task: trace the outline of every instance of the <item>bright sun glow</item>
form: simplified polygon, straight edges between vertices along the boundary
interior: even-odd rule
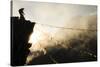
[[[44,34],[41,32],[41,28],[39,27],[37,26],[39,25],[35,25],[35,26],[31,35],[30,36],[29,43],[35,44],[42,38],[40,37]]]
[[[47,26],[39,24],[36,24],[31,35],[30,34],[29,43],[32,43],[32,46],[30,48],[31,51],[38,50],[44,50],[41,48],[48,45],[47,41],[48,41],[53,37],[54,37],[56,33],[58,30],[57,28],[54,28]]]

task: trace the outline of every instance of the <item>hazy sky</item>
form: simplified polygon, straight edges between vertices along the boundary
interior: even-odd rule
[[[33,22],[35,21],[39,23],[43,23],[52,25],[63,26],[63,24],[71,18],[76,16],[80,16],[87,15],[92,13],[96,13],[96,8],[97,10],[96,6],[82,5],[65,4],[61,3],[53,3],[41,2],[27,1],[19,1],[13,0],[13,16],[19,16],[18,10],[21,8],[25,8],[24,13],[25,13],[25,17],[26,19],[31,21]]]
[[[13,16],[19,16],[18,10],[21,8],[25,8],[25,10],[24,11],[26,20],[29,20],[33,22],[39,23],[46,24],[54,26],[61,27],[74,28],[74,29],[76,28],[87,29],[90,23],[91,24],[93,23],[91,22],[87,22],[91,20],[88,19],[93,17],[90,15],[96,15],[93,18],[96,16],[97,10],[97,6],[91,5],[78,5],[70,4],[54,3],[41,2],[27,1],[19,1],[13,0],[13,7],[12,5],[13,9],[12,7],[13,11]],[[45,25],[37,24],[36,24],[34,28],[34,32],[31,34],[29,42],[33,42],[33,44],[38,42],[38,41],[42,39],[46,40],[50,37],[48,36],[53,37],[54,37],[54,39],[57,32],[58,30],[59,32],[60,28],[50,27]],[[64,35],[65,34],[67,33],[61,32],[60,33],[58,32],[59,33],[58,35],[59,37],[61,33],[62,34]],[[91,19],[95,22],[92,22],[96,24],[96,19],[94,20],[95,19]],[[96,25],[92,24],[95,25],[90,28],[96,28]],[[61,34],[62,39],[63,37],[62,36]]]

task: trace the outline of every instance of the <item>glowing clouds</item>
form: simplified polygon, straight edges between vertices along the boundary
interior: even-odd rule
[[[43,34],[40,30],[40,28],[37,24],[34,28],[34,32],[33,30],[34,33],[31,34],[29,41],[29,43],[36,44],[38,40],[42,39],[41,38],[42,35],[43,37]],[[37,28],[37,26],[38,26],[38,27]]]
[[[31,51],[35,51],[38,50],[41,51],[42,50],[45,51],[43,50],[44,48],[45,47],[48,46],[48,43],[51,41],[52,37],[54,37],[56,32],[57,32],[58,29],[57,28],[52,28],[52,27],[45,26],[40,24],[37,24],[35,26],[32,34],[30,35],[30,38],[29,38],[29,43],[32,43],[32,45],[30,49]],[[51,44],[52,45],[52,44]],[[43,48],[43,49],[42,48]]]

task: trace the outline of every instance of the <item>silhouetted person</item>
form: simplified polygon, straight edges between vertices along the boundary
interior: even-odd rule
[[[24,11],[23,13],[24,8],[21,8],[20,10],[19,8],[20,20],[25,20],[24,15]]]

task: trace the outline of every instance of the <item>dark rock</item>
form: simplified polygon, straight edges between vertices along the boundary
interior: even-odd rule
[[[31,44],[28,43],[30,33],[31,34],[32,33],[34,25],[35,25],[35,22],[31,23],[30,21],[25,20],[21,20],[17,17],[11,17],[11,65],[14,66],[24,65],[26,61],[26,58],[30,51],[29,52],[29,47],[31,47]]]

